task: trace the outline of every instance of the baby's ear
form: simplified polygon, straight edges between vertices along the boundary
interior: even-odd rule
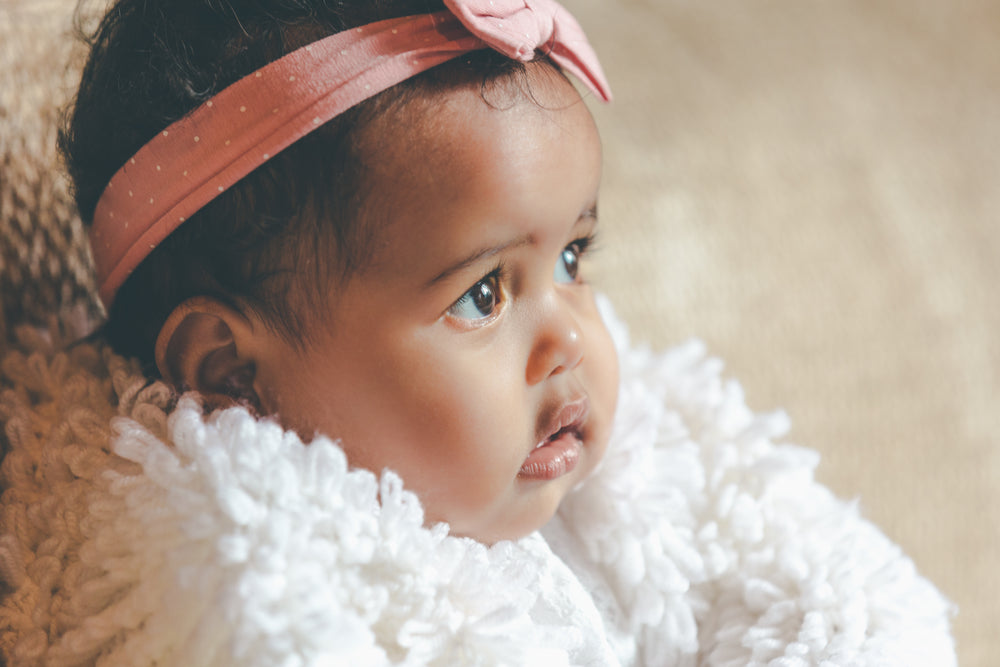
[[[187,300],[174,309],[162,327],[157,337],[155,349],[155,360],[162,377],[181,391],[195,390],[202,394],[207,404],[213,407],[222,407],[238,403],[250,406],[259,412],[260,402],[254,386],[256,364],[252,354],[253,326],[244,315],[218,300],[206,297],[197,297]]]

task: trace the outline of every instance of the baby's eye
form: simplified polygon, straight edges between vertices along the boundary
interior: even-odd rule
[[[561,252],[554,271],[554,280],[558,283],[572,283],[576,281],[579,273],[579,265],[581,256],[585,249],[585,244],[580,241],[574,241],[564,248]]]
[[[453,317],[470,320],[482,320],[493,315],[500,303],[499,272],[495,271],[479,281],[463,295],[446,312]]]

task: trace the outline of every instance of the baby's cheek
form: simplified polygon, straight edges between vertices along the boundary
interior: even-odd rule
[[[608,352],[609,357],[607,385],[610,393],[610,409],[613,415],[617,405],[620,377],[620,369],[618,355],[609,334],[607,334]]]
[[[595,334],[594,346],[591,352],[591,359],[593,363],[592,376],[590,391],[592,406],[598,408],[601,421],[600,427],[601,433],[597,434],[601,441],[602,453],[610,434],[617,405],[619,385],[619,366],[617,353],[609,333],[601,322],[599,329]]]
[[[523,422],[524,406],[512,406],[508,395],[491,387],[469,386],[457,381],[449,392],[440,394],[432,401],[424,401],[421,437],[428,471],[439,478],[441,486],[471,499],[490,496],[496,487],[502,484],[502,470],[515,466],[515,471],[526,453],[516,453],[527,446],[526,436],[517,425]]]
[[[618,373],[618,359],[614,342],[597,308],[596,301],[592,304],[591,319],[591,324],[588,343],[592,353],[599,361],[606,379],[614,379],[617,385]]]

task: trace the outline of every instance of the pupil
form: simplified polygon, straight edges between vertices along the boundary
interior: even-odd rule
[[[495,296],[492,288],[487,282],[481,282],[474,291],[473,295],[473,302],[475,306],[480,313],[485,315],[491,313],[495,304]]]

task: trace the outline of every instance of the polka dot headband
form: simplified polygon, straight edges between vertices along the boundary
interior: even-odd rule
[[[236,82],[154,137],[113,176],[97,204],[90,234],[101,300],[109,308],[119,287],[146,256],[184,221],[271,157],[331,119],[363,101],[419,73],[473,50],[491,47],[513,59],[529,62],[540,48],[560,66],[576,76],[601,99],[610,101],[610,91],[596,57],[576,20],[554,0],[444,0],[449,11],[387,20],[332,35],[295,51]]]

